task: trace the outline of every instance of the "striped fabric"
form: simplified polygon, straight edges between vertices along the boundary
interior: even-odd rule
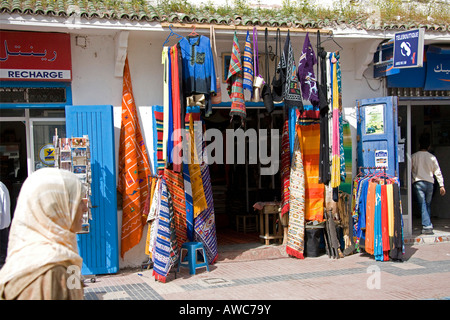
[[[208,163],[203,160],[200,166],[202,183],[207,206],[208,207],[195,217],[194,224],[194,239],[198,242],[202,242],[205,248],[209,264],[213,263],[217,260],[218,254],[215,218],[214,206],[211,182]],[[202,150],[203,154],[205,152],[206,144],[200,138],[204,130],[201,126],[195,129],[196,139],[196,146],[198,150]],[[187,111],[196,124],[201,124],[200,109],[198,108],[188,108]],[[190,128],[191,124],[187,125]]]
[[[239,48],[239,44],[236,32],[235,30],[234,36],[232,52],[229,69],[227,81],[227,90],[232,103],[231,105],[230,116],[232,117],[235,115],[240,117],[242,123],[246,117],[246,113],[244,97],[243,78],[243,68],[241,62],[241,53]]]
[[[189,120],[189,124],[190,158],[188,165],[192,194],[193,202],[193,217],[196,217],[203,211],[207,208],[207,204],[203,185],[201,175],[201,171],[197,152],[195,135],[194,130],[194,119],[192,113],[187,113],[186,116]]]
[[[339,186],[341,181],[340,176],[341,165],[340,162],[340,145],[339,122],[339,93],[337,79],[337,67],[336,63],[333,63],[335,59],[335,55],[333,52],[332,56],[332,115],[332,161],[331,176],[331,180],[330,185],[334,188]]]
[[[124,68],[123,80],[122,107],[122,119],[120,135],[119,154],[118,191],[121,192],[123,200],[123,209],[121,243],[121,256],[123,257],[125,253],[139,243],[143,233],[143,229],[147,219],[148,211],[145,211],[145,204],[149,195],[148,177],[151,176],[151,171],[144,139],[141,132],[138,115],[133,96],[131,78],[128,60],[126,57]]]
[[[344,120],[342,128],[343,130],[343,141],[342,145],[344,150],[345,168],[345,180],[342,180],[338,190],[351,194],[352,176],[352,144],[350,126],[348,122]]]
[[[168,274],[171,268],[176,262],[178,257],[176,233],[174,223],[173,205],[170,193],[168,191],[165,179],[161,179],[161,195],[159,215],[153,259],[153,275],[157,281],[165,282]]]
[[[281,211],[282,216],[289,212],[289,187],[290,165],[290,154],[289,131],[289,122],[287,118],[286,118],[283,129],[281,145],[281,172],[280,170],[281,178],[281,188],[282,186],[281,194],[282,198]]]
[[[181,111],[181,100],[183,95],[180,91],[180,82],[182,82],[180,75],[179,68],[181,68],[181,65],[179,65],[179,58],[178,47],[179,46],[175,45],[170,48],[171,64],[171,85],[172,95],[171,93],[172,102],[173,134],[173,141],[174,151],[176,150],[175,146],[181,146],[181,130],[182,126]],[[179,152],[173,152],[173,157],[171,157],[173,164],[173,170],[176,172],[182,172],[182,162],[181,157]]]
[[[174,171],[166,168],[164,174],[168,191],[171,196],[173,205],[173,220],[176,233],[176,238],[180,249],[182,244],[187,240],[186,208],[185,197],[183,174]]]
[[[154,146],[156,146],[156,151],[153,156],[154,156],[154,164],[155,164],[153,172],[154,172],[160,175],[162,174],[165,166],[163,155],[163,123],[164,119],[163,110],[163,106],[157,105],[152,107],[153,111],[153,124],[152,129],[153,127]]]
[[[247,29],[247,33],[245,45],[243,63],[243,73],[244,71],[243,86],[244,90],[249,90],[252,94],[253,96],[253,80],[254,76],[253,67],[253,60],[252,45],[251,43],[249,31]]]
[[[289,222],[287,239],[286,250],[287,254],[294,257],[302,259],[304,258],[304,225],[305,221],[304,217],[305,209],[305,181],[302,157],[298,136],[295,134],[295,139],[293,156],[290,174],[290,198],[289,203],[290,207],[289,216]]]
[[[193,203],[192,190],[188,165],[183,163],[183,168],[184,190],[185,194],[186,212],[186,221],[187,233],[187,237],[190,241],[194,241],[194,215],[193,210],[194,212]]]
[[[303,165],[305,178],[305,221],[323,221],[324,199],[324,184],[319,183],[319,167],[320,145],[320,123],[315,122],[311,123],[305,122],[303,125],[301,121],[297,128],[297,132],[299,139],[300,147],[302,154]]]
[[[203,185],[204,187],[206,199],[208,206],[208,208],[202,212],[196,217],[195,222],[195,237],[196,241],[203,243],[205,248],[209,264],[213,264],[217,260],[218,252],[216,230],[214,208],[213,196],[211,182],[210,177],[209,168],[207,164],[203,164],[201,167]]]
[[[147,219],[148,228],[147,233],[145,251],[146,255],[148,255],[151,257],[150,245],[151,233],[151,225],[155,218],[155,209],[154,211],[155,206],[154,205],[156,189],[158,184],[158,179],[153,177],[151,179],[151,186],[150,195],[148,198],[149,213]],[[153,213],[152,211],[153,208]]]

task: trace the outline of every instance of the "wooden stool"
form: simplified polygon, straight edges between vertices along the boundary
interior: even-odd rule
[[[250,214],[248,215],[236,215],[236,230],[239,232],[248,233],[246,232],[258,231],[258,216],[255,214]]]
[[[283,239],[283,235],[281,233],[281,224],[280,222],[278,232],[276,229],[276,222],[279,215],[279,210],[280,210],[278,205],[265,205],[262,210],[258,210],[260,215],[260,237],[265,244],[265,245],[269,245],[271,240],[276,240]],[[271,224],[270,222],[271,219]]]

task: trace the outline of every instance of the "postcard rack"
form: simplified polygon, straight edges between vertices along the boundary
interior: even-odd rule
[[[55,129],[54,143],[55,151],[55,167],[73,172],[80,180],[85,187],[86,192],[83,196],[83,201],[86,201],[88,205],[88,210],[83,217],[82,231],[78,233],[89,233],[90,229],[90,220],[92,220],[92,215],[91,211],[92,207],[91,200],[92,191],[91,187],[92,177],[90,154],[90,146],[89,139],[87,135],[81,137],[63,138],[59,138]]]

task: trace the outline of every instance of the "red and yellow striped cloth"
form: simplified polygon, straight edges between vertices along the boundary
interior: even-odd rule
[[[138,115],[133,96],[130,71],[127,57],[124,66],[123,83],[122,106],[122,119],[120,135],[119,154],[119,169],[118,190],[122,194],[123,202],[122,234],[121,237],[121,256],[123,257],[126,252],[140,242],[148,213],[145,205],[149,192],[148,178],[151,174],[151,171],[146,148],[140,127]]]

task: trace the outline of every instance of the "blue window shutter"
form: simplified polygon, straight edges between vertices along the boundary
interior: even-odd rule
[[[113,111],[113,106],[100,106],[66,106],[66,130],[67,138],[88,135],[90,142],[92,182],[91,186],[92,190],[91,201],[93,207],[89,233],[77,235],[79,252],[83,260],[82,275],[90,275],[114,273],[119,270],[119,256],[116,183]]]

